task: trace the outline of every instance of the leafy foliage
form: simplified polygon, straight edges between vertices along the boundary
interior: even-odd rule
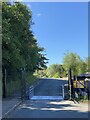
[[[62,65],[58,64],[52,64],[47,70],[47,76],[49,77],[53,77],[58,76],[58,78],[63,76],[64,75],[64,71],[65,71]]]
[[[31,10],[27,10],[29,9],[24,4],[17,2],[16,3],[12,5],[9,3],[2,3],[2,37],[2,49],[3,53],[2,55],[3,63],[3,67],[10,69],[12,68],[14,69],[18,69],[22,67],[25,67],[27,71],[33,72],[37,69],[44,69],[42,68],[46,67],[47,60],[45,56],[42,52],[44,51],[44,48],[39,47],[36,39],[35,38],[33,33],[31,29],[32,21],[32,14]]]
[[[77,75],[85,73],[87,70],[87,63],[83,60],[80,58],[80,56],[75,53],[71,53],[67,52],[64,57],[63,61],[63,65],[67,75],[68,73],[68,69],[71,68],[72,69],[72,73],[73,75]]]
[[[59,78],[60,76],[59,77],[59,72],[55,73],[56,74],[52,77],[55,78]]]
[[[87,67],[87,71],[90,72],[90,56],[88,56],[87,60],[86,58]]]
[[[68,76],[68,71],[70,67],[72,70],[72,75],[75,76],[73,75],[78,75],[86,73],[88,70],[89,72],[90,64],[89,66],[90,62],[90,58],[89,57],[85,60],[81,59],[80,56],[75,53],[69,52],[67,52],[64,57],[63,60],[63,64],[62,65],[58,64],[52,64],[47,70],[47,75],[48,77],[52,77],[57,78],[64,77]]]

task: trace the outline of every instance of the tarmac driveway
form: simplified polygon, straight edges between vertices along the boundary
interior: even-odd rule
[[[61,100],[26,100],[24,103],[19,106],[9,114],[8,114],[7,118],[88,118],[88,104],[81,103],[79,104],[77,103],[76,105],[73,101]],[[34,95],[47,96],[53,96],[60,95],[61,91],[60,86],[66,83],[67,83],[67,81],[55,79],[44,79],[40,82],[39,86],[38,84],[34,91]]]
[[[11,113],[8,116],[8,118],[88,118],[88,104],[84,104],[82,103],[78,104],[74,104],[74,102],[70,101],[26,101],[25,103],[21,105]]]

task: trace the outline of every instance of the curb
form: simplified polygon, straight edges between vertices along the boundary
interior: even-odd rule
[[[22,102],[21,100],[20,102],[19,102],[13,106],[9,111],[8,109],[8,113],[7,111],[3,116],[2,114],[2,118],[7,118],[7,115],[18,107]]]

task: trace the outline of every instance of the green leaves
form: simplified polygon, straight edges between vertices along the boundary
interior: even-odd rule
[[[70,52],[66,52],[68,53],[65,53],[65,55],[63,59],[63,64],[62,65],[58,64],[52,64],[47,70],[47,76],[50,77],[58,78],[61,77],[66,77],[68,74],[69,67],[70,68],[72,69],[72,75],[75,76],[73,75],[78,75],[86,73],[88,71],[90,71],[89,67],[90,69],[90,59],[89,57],[86,61],[80,58],[80,56],[75,53]]]
[[[63,76],[64,74],[64,69],[62,65],[58,64],[53,64],[47,69],[47,73],[48,77],[53,77],[57,78],[58,76],[58,78]]]
[[[44,49],[43,47],[39,47],[36,38],[35,38],[33,33],[30,29],[33,22],[32,21],[32,14],[31,10],[27,10],[29,9],[24,4],[17,2],[16,3],[12,5],[9,3],[2,3],[2,35],[2,47],[3,55],[2,53],[3,65],[4,67],[8,67],[8,69],[12,67],[12,68],[17,69],[21,68],[19,67],[24,67],[28,70],[32,72],[33,72],[37,69],[42,69],[46,67],[46,62],[47,60],[45,56],[42,52],[44,51]]]
[[[66,70],[66,74],[68,74],[68,69],[71,68],[72,70],[72,74],[75,75],[79,75],[85,73],[87,70],[87,65],[85,61],[80,58],[80,56],[75,53],[71,53],[73,52],[69,53],[69,52],[65,54],[63,61],[63,65],[65,70]]]

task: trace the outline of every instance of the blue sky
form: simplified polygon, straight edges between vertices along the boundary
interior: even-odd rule
[[[56,64],[57,63],[62,64],[63,59],[64,55],[67,51],[74,52],[81,56],[83,59],[87,57],[88,55],[88,3],[82,2],[60,2],[44,2],[32,2],[30,3],[26,3],[28,7],[32,10],[32,14],[33,22],[35,23],[32,27],[32,29],[38,41],[39,45],[45,48],[45,52],[47,55],[47,57],[49,60],[48,66],[52,64]]]

